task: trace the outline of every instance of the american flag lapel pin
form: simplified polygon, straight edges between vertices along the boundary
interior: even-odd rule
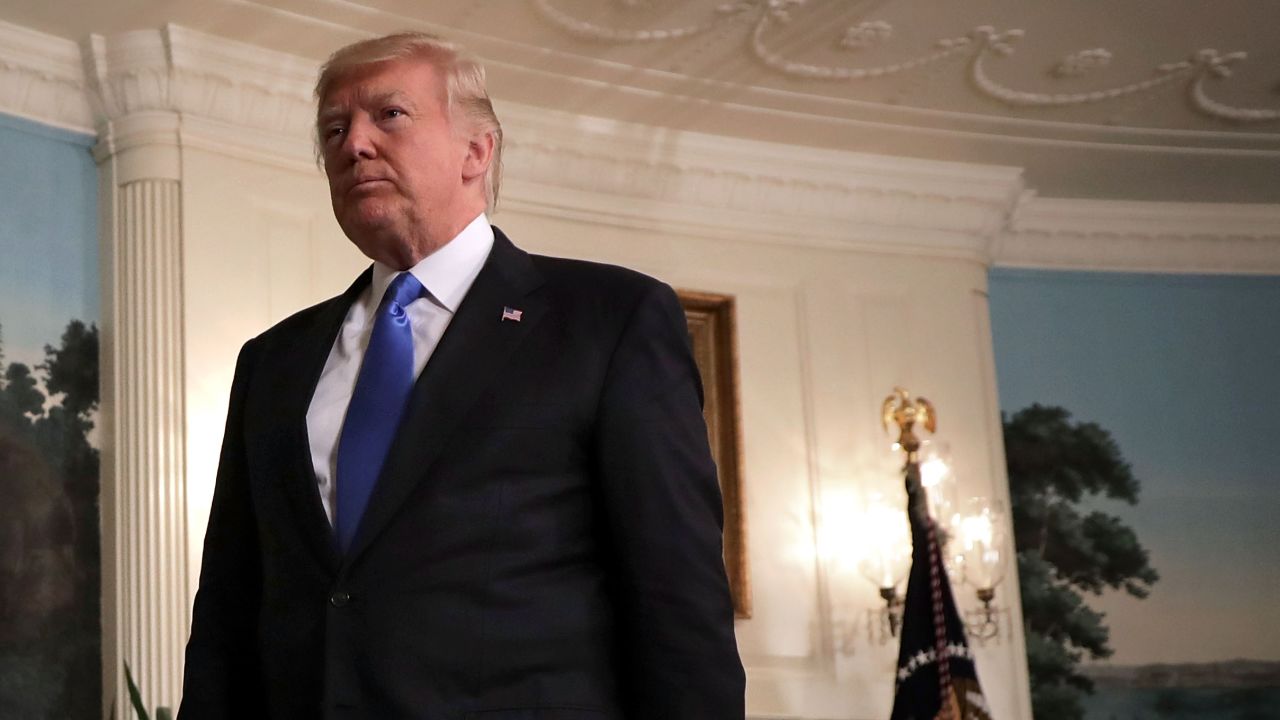
[[[510,320],[514,322],[520,322],[523,312],[522,310],[504,306],[501,318],[502,321]]]

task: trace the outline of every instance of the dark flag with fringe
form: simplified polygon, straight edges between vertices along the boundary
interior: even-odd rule
[[[935,521],[929,517],[924,489],[921,485],[918,465],[911,461],[906,468],[908,510],[913,545],[912,562],[904,604],[900,647],[891,720],[992,720],[978,681],[974,660],[957,610],[943,563]]]

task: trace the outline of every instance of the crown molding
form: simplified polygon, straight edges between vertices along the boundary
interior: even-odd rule
[[[99,135],[98,157],[148,143],[193,145],[224,153],[296,167],[314,164],[311,130],[315,111],[310,92],[318,69],[312,61],[172,25],[109,36],[90,35],[81,44],[0,21],[0,111],[69,130]],[[168,123],[158,119],[158,113],[178,116]]]
[[[164,111],[285,135],[308,135],[314,115],[309,89],[317,71],[313,61],[205,34],[170,24],[158,30],[135,31],[107,37],[92,34],[84,45],[85,62],[99,119],[114,120],[139,112]]]
[[[997,266],[1047,269],[1185,273],[1280,274],[1280,204],[1225,204],[1138,202],[1038,198],[1028,192],[1013,214],[1008,227],[993,246],[993,260]]]
[[[963,256],[986,262],[990,240],[999,233],[1024,189],[1020,169],[816,149],[660,128],[509,104],[498,106],[507,132],[507,200],[526,211],[654,229],[691,231],[769,242]]]
[[[686,203],[644,201],[591,191],[576,190],[512,178],[504,182],[503,197],[497,217],[500,221],[503,210],[600,225],[642,230],[669,236],[690,236],[802,248],[873,252],[900,255],[960,259],[984,265],[989,264],[988,240],[967,233],[943,230],[910,230],[897,225],[841,224],[827,219],[725,208],[708,208]]]
[[[1047,199],[1028,192],[1020,168],[830,150],[608,119],[517,103],[498,103],[507,132],[505,207],[525,212],[669,232],[690,232],[762,242],[959,257],[1005,266],[1191,272],[1280,273],[1280,206]],[[69,129],[99,133],[99,156],[146,144],[193,148],[303,172],[315,172],[311,133],[316,62],[176,26],[88,38],[80,44],[0,22],[0,111]]]
[[[80,50],[75,42],[0,21],[0,112],[80,133],[93,133],[95,125],[91,106],[87,95]]]
[[[1150,129],[971,114],[808,95],[780,89],[739,86],[713,79],[693,79],[662,71],[635,68],[598,59],[570,56],[552,49],[526,48],[490,39],[475,49],[485,58],[495,96],[525,105],[591,115],[606,115],[628,121],[686,131],[830,151],[862,152],[953,161],[1020,166],[1040,192],[1068,197],[1123,198],[1142,201],[1241,202],[1268,203],[1280,201],[1270,169],[1280,160],[1280,133]],[[1157,184],[1125,179],[1145,174],[1161,178]]]

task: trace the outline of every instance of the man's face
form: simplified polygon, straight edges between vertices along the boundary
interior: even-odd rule
[[[474,177],[474,143],[451,122],[441,75],[432,65],[416,60],[392,60],[358,68],[337,80],[321,102],[318,126],[334,215],[347,236],[365,255],[402,270],[447,242],[483,209],[483,194]]]

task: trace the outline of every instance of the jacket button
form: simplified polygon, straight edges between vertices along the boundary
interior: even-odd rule
[[[339,590],[332,593],[329,599],[330,603],[333,607],[340,608],[345,606],[350,603],[351,598],[350,594],[344,591]]]

